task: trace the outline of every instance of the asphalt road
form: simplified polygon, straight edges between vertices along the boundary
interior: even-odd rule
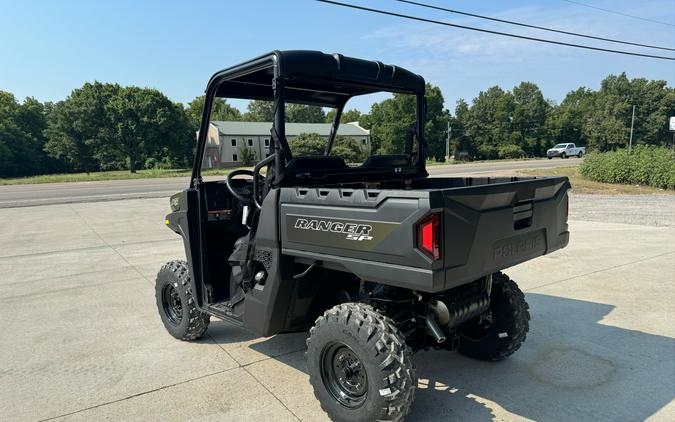
[[[166,197],[185,188],[188,182],[187,176],[177,178],[169,178],[84,182],[16,185],[0,186],[0,208],[7,208],[69,203],[92,202],[126,199]],[[497,173],[503,171],[556,167],[563,165],[568,166],[578,165],[582,161],[574,157],[563,161],[559,159],[547,160],[519,161],[487,162],[437,166],[429,166],[428,171],[433,176],[473,175],[484,173]]]

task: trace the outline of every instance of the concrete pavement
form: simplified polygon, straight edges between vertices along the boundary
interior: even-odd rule
[[[180,239],[162,225],[167,199],[140,199],[111,202],[68,204],[0,210],[0,298],[0,356],[0,405],[3,420],[67,420],[181,421],[187,419],[212,420],[327,420],[312,394],[304,364],[304,332],[257,339],[241,329],[214,319],[205,339],[191,343],[176,341],[165,332],[156,311],[153,283],[156,272],[163,262],[184,256]],[[583,221],[576,218],[573,196],[570,245],[566,249],[507,270],[525,291],[532,311],[531,331],[525,344],[514,356],[500,363],[477,362],[453,353],[429,351],[415,355],[420,387],[409,420],[538,420],[542,421],[615,420],[642,420],[667,421],[675,419],[675,300],[675,228]]]
[[[88,182],[12,185],[0,186],[0,208],[32,206],[52,204],[90,202],[106,201],[126,199],[167,197],[186,188],[189,182],[189,177],[179,177],[177,178],[140,179]],[[428,166],[428,172],[434,176],[448,176],[464,174],[468,175],[473,174],[491,173],[524,169],[543,168],[578,165],[581,160],[574,158],[563,160],[497,161],[450,165]],[[206,177],[206,180],[223,180],[223,176]]]
[[[675,227],[675,195],[669,194],[648,194],[626,195],[614,194],[610,195],[596,194],[582,194],[572,192],[574,208],[572,212],[579,219],[590,221],[607,222],[607,221],[631,224]]]

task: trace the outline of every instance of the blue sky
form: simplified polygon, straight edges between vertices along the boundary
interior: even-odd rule
[[[20,99],[31,95],[42,101],[64,99],[73,89],[93,80],[158,88],[175,101],[187,102],[201,94],[210,75],[217,70],[274,49],[314,49],[372,59],[403,66],[424,76],[428,81],[441,87],[448,107],[453,109],[457,98],[471,99],[493,84],[509,89],[523,80],[538,83],[547,98],[560,101],[569,90],[582,86],[597,88],[601,79],[611,73],[627,72],[628,76],[667,80],[670,86],[675,85],[675,62],[655,60],[578,50],[499,37],[350,10],[306,0],[188,1],[12,1],[0,0],[0,89],[12,92]],[[540,1],[500,0],[426,0],[430,3],[501,18],[638,42],[675,46],[675,28],[597,11],[558,0]],[[388,0],[349,0],[355,3],[443,20],[450,22],[580,43],[590,41],[513,27],[404,5]],[[644,17],[675,23],[675,2],[671,0],[639,1],[583,0],[590,4]]]

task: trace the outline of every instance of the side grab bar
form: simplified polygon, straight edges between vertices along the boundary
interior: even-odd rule
[[[262,207],[261,199],[259,199],[259,190],[260,192],[259,183],[259,176],[260,170],[275,159],[277,153],[275,152],[261,161],[254,167],[253,186],[253,199],[255,204],[258,209],[261,209]]]

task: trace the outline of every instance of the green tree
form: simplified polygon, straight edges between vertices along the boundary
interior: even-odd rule
[[[17,118],[20,112],[20,107],[13,95],[7,92],[0,91],[0,176],[7,177],[20,175],[21,171],[21,159],[29,153],[30,147],[30,140],[28,136],[20,127],[17,122]]]
[[[62,170],[64,169],[64,163],[56,160],[50,159],[43,150],[45,139],[43,132],[46,127],[46,119],[47,107],[32,97],[26,98],[22,104],[18,103],[12,94],[0,90],[0,177],[15,176],[24,176]]]
[[[355,109],[351,109],[343,112],[341,116],[341,122],[348,123],[353,122],[357,122],[361,119],[362,115],[362,114],[359,110]]]
[[[368,155],[363,145],[357,140],[349,137],[337,135],[331,150],[331,155],[342,157],[347,163],[359,163],[364,162]]]
[[[467,127],[470,111],[468,103],[464,100],[460,98],[456,104],[454,116],[451,119],[451,138],[450,155],[461,152],[469,154],[469,158],[475,157],[477,154],[476,146],[471,137],[467,132],[466,125]]]
[[[427,154],[429,158],[434,158],[438,161],[443,161],[445,156],[448,124],[450,120],[450,112],[444,108],[444,98],[439,87],[427,83],[426,88],[427,112],[427,120],[425,126],[425,136],[428,146],[428,150]]]
[[[340,121],[342,123],[358,122],[362,118],[362,114],[359,110],[355,109],[349,109],[351,110],[346,110],[342,113]],[[333,123],[334,117],[335,119],[336,109],[331,109],[326,115],[326,122]]]
[[[633,104],[635,108],[635,121],[633,141],[637,144],[669,145],[672,141],[672,136],[667,130],[667,118],[672,115],[675,108],[675,89],[667,87],[666,81],[660,80],[648,80],[644,78],[628,79],[626,75],[623,73],[616,76],[612,74],[602,81],[598,96],[601,100],[604,96],[612,104],[625,103],[626,107],[614,116],[624,123],[629,130]]]
[[[606,108],[597,111],[587,119],[582,129],[583,135],[588,142],[588,147],[593,150],[604,151],[613,150],[627,145],[627,141],[629,134],[629,129],[621,119],[617,117],[617,112],[616,107],[609,104],[605,104]]]
[[[176,159],[186,154],[185,148],[193,137],[189,120],[182,108],[172,102],[158,90],[131,86],[120,90],[111,98],[106,106],[106,116],[108,123],[100,130],[106,142],[98,146],[96,156],[102,160],[113,160],[117,157],[123,157],[131,173],[135,173],[138,167],[138,163],[143,163],[149,157],[156,158],[166,156],[172,151],[178,152]]]
[[[51,156],[65,159],[77,170],[91,171],[101,169],[127,168],[133,173],[143,163],[148,161],[183,166],[190,160],[194,146],[194,134],[189,119],[182,106],[173,103],[158,90],[134,87],[122,87],[116,84],[105,84],[95,81],[73,91],[67,99],[54,105],[53,110],[49,113],[45,149]]]
[[[105,84],[98,82],[93,83],[86,83],[80,88],[73,90],[69,97],[55,104],[48,118],[47,128],[45,132],[47,139],[44,149],[50,156],[67,161],[74,170],[82,170],[88,172],[100,169],[99,162],[94,159],[94,153],[105,141],[102,132],[112,130],[107,114],[106,107],[111,98],[123,88],[116,84]]]
[[[592,107],[588,111],[582,127],[582,134],[587,139],[589,149],[604,151],[611,150],[627,145],[629,135],[631,92],[630,82],[624,73],[618,76],[610,75],[601,82],[601,89],[592,96]]]
[[[248,165],[254,162],[255,160],[255,151],[251,148],[245,145],[241,145],[238,150],[239,154],[239,161],[241,161],[244,165]]]
[[[289,140],[289,145],[291,152],[294,156],[305,156],[324,155],[326,144],[326,140],[316,133],[300,133],[299,135]]]
[[[327,141],[316,133],[302,133],[288,141],[289,145],[294,156],[317,156],[324,155]],[[349,163],[359,163],[364,161],[367,157],[367,153],[362,144],[358,141],[349,137],[338,135],[335,139],[330,155],[339,156]]]
[[[398,154],[403,153],[407,131],[415,121],[416,101],[414,96],[406,94],[394,93],[393,97],[372,105],[370,113],[361,116],[360,125],[371,131],[371,141],[373,153],[382,154]],[[445,153],[445,144],[449,112],[443,108],[444,101],[440,88],[427,84],[426,88],[427,104],[427,121],[425,127],[425,137],[429,146],[428,155],[441,160]]]
[[[247,106],[247,112],[244,114],[243,119],[244,121],[267,122],[272,122],[274,119],[274,104],[272,101],[260,100],[251,100]]]
[[[392,98],[386,99],[378,103],[373,104],[369,114],[364,117],[363,127],[370,130],[371,142],[373,153],[382,154],[398,154],[403,153],[407,130],[415,122],[415,98],[411,95],[395,93]]]
[[[290,103],[286,105],[285,121],[293,123],[323,123],[326,119],[326,115],[321,107],[317,106]]]
[[[458,132],[454,137],[456,145],[460,146],[462,151],[469,151],[472,156],[484,159],[527,156],[539,156],[546,150],[550,142],[550,129],[549,116],[554,107],[552,103],[546,100],[536,84],[529,82],[522,82],[510,91],[506,91],[497,86],[481,91],[469,107],[464,101],[458,102],[455,112]]]
[[[582,87],[568,93],[562,102],[557,107],[553,107],[549,115],[546,123],[547,131],[550,135],[550,139],[547,146],[549,147],[559,143],[577,143],[581,145],[588,145],[588,141],[583,134],[583,128],[586,120],[592,111],[594,94],[592,90]]]
[[[237,121],[242,120],[242,113],[235,107],[229,104],[226,99],[216,98],[213,104],[210,119],[220,121]],[[201,95],[192,100],[188,105],[186,109],[186,113],[188,117],[193,130],[197,131],[200,125],[205,101],[205,95]]]
[[[548,145],[547,138],[546,122],[552,105],[545,99],[539,88],[536,84],[529,82],[521,82],[518,86],[514,87],[512,91],[514,107],[511,119],[511,140],[518,140],[516,144],[523,155],[540,156],[546,151]],[[515,149],[511,148],[511,155],[520,154]]]
[[[667,130],[667,120],[675,108],[675,90],[667,86],[666,81],[640,78],[630,79],[623,73],[619,75],[610,75],[603,80],[598,92],[583,87],[569,92],[561,104],[552,111],[547,125],[556,142],[572,142],[587,146],[592,150],[607,151],[627,146],[630,133],[630,125],[633,105],[635,105],[635,119],[633,144],[669,145],[673,137]]]
[[[525,156],[525,152],[523,150],[519,145],[513,144],[503,144],[498,149],[498,154],[499,158],[504,159],[510,159],[521,158]]]
[[[498,158],[498,150],[500,145],[510,143],[512,118],[515,106],[513,95],[497,86],[494,86],[485,91],[481,91],[478,96],[474,99],[464,123],[465,134],[470,137],[475,146],[476,154],[479,158],[487,159]]]

